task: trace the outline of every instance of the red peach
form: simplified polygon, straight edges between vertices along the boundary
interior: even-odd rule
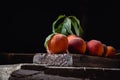
[[[87,50],[90,55],[97,56],[102,56],[104,52],[104,47],[101,41],[97,40],[93,40],[95,39],[88,41],[87,44]]]
[[[71,53],[75,53],[84,54],[86,50],[86,43],[83,38],[79,37],[75,35],[70,35],[66,38],[68,38],[68,51]]]

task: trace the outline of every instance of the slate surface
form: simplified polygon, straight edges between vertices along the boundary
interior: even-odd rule
[[[65,67],[49,66],[42,65],[30,63],[23,63],[25,64],[21,64],[5,65],[0,65],[0,80],[117,80],[115,79],[119,80],[120,78],[119,73],[120,75],[120,68],[106,68],[84,67]]]
[[[7,65],[0,65],[0,80],[113,80],[117,79],[119,80],[120,78],[119,73],[120,75],[120,63],[119,59],[104,58],[102,57],[88,56],[84,55],[72,54],[73,55],[69,54],[61,55],[62,54],[55,56],[57,55],[52,55],[52,57],[49,55],[43,55],[39,53],[38,52],[35,56],[37,55],[37,59],[36,57],[33,57],[33,63],[23,63]],[[65,60],[65,64],[64,65],[58,65],[60,60],[63,59],[63,60],[63,64]],[[40,62],[41,60],[41,58],[43,62],[46,61],[48,62],[42,63]],[[38,62],[34,62],[34,60],[38,61]],[[53,61],[52,64],[51,66],[51,61]],[[69,65],[67,64],[66,66],[66,63],[69,63]],[[47,60],[51,60],[50,62]],[[60,62],[60,64],[62,64],[62,62]],[[54,61],[54,65],[53,63]]]
[[[9,80],[7,79],[11,76],[10,75],[12,72],[17,70],[20,69],[20,68],[22,64],[13,64],[9,65],[0,65],[0,80]]]

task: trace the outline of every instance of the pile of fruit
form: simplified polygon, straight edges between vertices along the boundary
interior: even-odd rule
[[[52,27],[52,33],[46,37],[45,43],[44,44],[47,51],[47,53],[56,54],[71,53],[87,55],[95,56],[108,57],[114,57],[116,53],[116,49],[112,46],[110,45],[106,45],[102,42],[100,40],[94,39],[88,41],[84,40],[82,36],[83,34],[83,30],[80,24],[80,20],[78,19],[74,16],[69,16],[61,15],[53,22]]]

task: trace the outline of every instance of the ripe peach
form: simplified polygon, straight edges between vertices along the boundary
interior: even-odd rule
[[[101,41],[97,40],[91,40],[87,42],[87,50],[90,55],[97,56],[102,56],[104,52],[104,47]]]
[[[105,57],[114,57],[116,52],[116,49],[112,46],[106,46],[106,50]]]
[[[50,39],[49,41],[48,39],[47,46],[47,52],[50,53],[56,54],[61,53],[63,53],[67,51],[68,47],[68,41],[67,36],[64,35],[59,33],[57,33],[53,35]]]
[[[77,53],[84,54],[86,50],[86,42],[85,42],[83,38],[82,40],[82,38],[75,35],[70,35],[66,38],[68,38],[68,51],[72,53]]]
[[[104,50],[102,57],[103,56],[104,57],[106,53],[107,49],[107,45],[105,44],[103,44]]]

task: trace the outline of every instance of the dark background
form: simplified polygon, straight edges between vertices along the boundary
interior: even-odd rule
[[[84,36],[83,36],[86,41],[93,39],[97,39],[108,45],[113,45],[116,49],[120,49],[120,44],[119,33],[120,35],[119,26],[120,26],[119,21],[119,8],[117,4],[118,3],[112,2],[103,1],[99,2],[88,2],[88,0],[79,0],[78,2],[76,1],[67,2],[63,1],[47,2],[48,1],[42,2],[41,2],[34,4],[28,4],[30,3],[24,4],[26,6],[22,6],[23,4],[9,4],[4,5],[1,11],[2,14],[0,15],[2,18],[1,17],[0,34],[0,52],[27,52],[46,52],[45,48],[44,47],[44,41],[47,36],[51,33],[52,25],[53,21],[57,19],[58,16],[62,14],[69,15],[73,15],[80,19],[82,27],[83,27],[84,31]]]

